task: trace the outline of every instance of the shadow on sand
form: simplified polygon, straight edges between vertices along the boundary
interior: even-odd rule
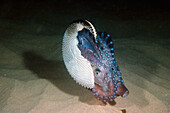
[[[100,101],[99,101],[96,99],[94,97],[90,89],[89,90],[77,84],[76,83],[71,77],[67,71],[64,65],[63,61],[52,61],[45,59],[41,56],[36,54],[36,53],[29,51],[23,53],[23,59],[25,67],[34,73],[36,73],[37,76],[42,79],[46,79],[50,81],[52,83],[62,91],[66,93],[71,95],[78,96],[80,101],[84,103],[86,103],[90,105],[106,105]],[[111,105],[115,105],[116,104],[114,100],[112,103],[108,103]]]

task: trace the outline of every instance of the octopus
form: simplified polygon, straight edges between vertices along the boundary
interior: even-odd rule
[[[126,87],[122,78],[122,74],[118,65],[117,64],[115,57],[114,48],[114,43],[111,37],[111,35],[103,31],[104,32],[96,32],[95,28],[92,24],[92,23],[86,20],[82,20],[80,19],[74,21],[69,25],[64,34],[62,47],[63,59],[66,67],[69,73],[73,78],[76,82],[85,87],[88,88],[92,89],[93,94],[97,100],[100,100],[104,102],[104,103],[108,102],[112,102],[113,100],[119,96],[124,97],[126,97],[129,93],[128,89]]]

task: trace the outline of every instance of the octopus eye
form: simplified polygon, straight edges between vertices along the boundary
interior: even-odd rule
[[[110,68],[112,69],[113,72],[114,70],[114,68]]]
[[[100,75],[100,71],[101,73],[100,69],[96,68],[98,69],[95,69],[95,73],[96,75]]]

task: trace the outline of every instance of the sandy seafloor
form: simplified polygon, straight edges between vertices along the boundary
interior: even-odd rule
[[[144,7],[137,6],[140,4],[130,6],[126,3],[112,3],[98,2],[94,3],[86,2],[76,3],[70,0],[66,2],[59,3],[54,1],[52,2],[33,2],[23,2],[19,1],[15,3],[10,0],[6,2],[4,0],[1,4],[0,13],[0,92],[0,113],[122,113],[121,110],[125,109],[127,113],[166,113],[170,112],[170,13],[169,9],[158,7],[153,7],[148,6]],[[130,93],[126,98],[117,97],[114,102],[105,104],[95,99],[91,91],[78,85],[69,75],[63,63],[61,50],[62,42],[62,38],[65,30],[72,20],[83,18],[90,20],[96,27],[97,31],[101,31],[103,30],[111,34],[113,40],[115,45],[115,57],[122,72],[124,81]]]

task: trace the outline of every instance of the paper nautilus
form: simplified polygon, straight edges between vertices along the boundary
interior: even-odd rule
[[[69,73],[73,78],[76,82],[85,87],[88,88],[92,89],[93,95],[99,100],[106,102],[112,101],[118,96],[126,97],[129,93],[128,89],[126,88],[123,80],[121,74],[121,72],[117,63],[114,56],[115,56],[114,51],[113,42],[110,35],[105,32],[96,32],[95,28],[94,27],[89,21],[85,20],[76,20],[71,23],[66,30],[64,34],[62,48],[63,59],[66,67]]]

